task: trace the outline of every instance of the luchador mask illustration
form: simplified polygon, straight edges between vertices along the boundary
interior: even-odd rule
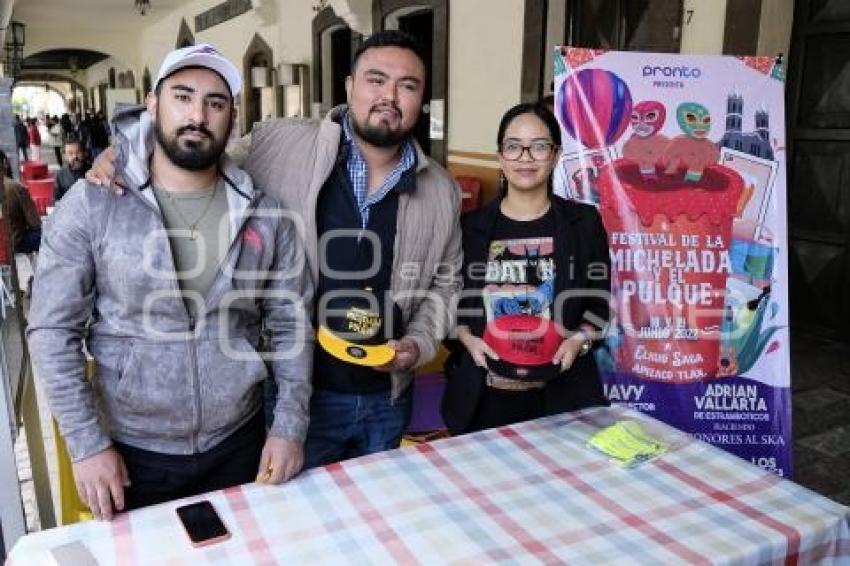
[[[666,120],[666,110],[663,104],[657,101],[642,101],[634,106],[631,115],[631,124],[635,135],[639,137],[644,138],[651,136],[659,132],[663,126]]]
[[[706,138],[711,128],[711,119],[710,114],[707,108],[700,104],[692,102],[686,102],[679,105],[677,109],[677,119],[680,127],[687,136],[695,138]]]

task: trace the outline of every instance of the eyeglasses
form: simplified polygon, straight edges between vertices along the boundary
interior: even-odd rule
[[[521,144],[516,142],[506,142],[501,147],[500,153],[504,159],[513,161],[521,158],[523,153],[527,150],[532,160],[545,160],[550,156],[555,146],[552,142],[534,142],[527,146]]]

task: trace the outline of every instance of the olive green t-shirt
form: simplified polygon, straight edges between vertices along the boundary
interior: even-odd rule
[[[230,224],[227,219],[228,209],[225,182],[220,176],[214,185],[204,189],[187,192],[175,192],[153,187],[154,194],[161,210],[164,224],[169,233],[169,241],[180,287],[185,294],[184,300],[191,315],[196,317],[199,305],[191,297],[195,292],[205,297],[223,260],[229,238]]]

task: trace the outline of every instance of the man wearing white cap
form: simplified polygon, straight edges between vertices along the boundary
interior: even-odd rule
[[[242,88],[239,71],[208,44],[175,50],[165,58],[142,116],[156,131],[153,143],[141,136],[123,138],[133,148],[117,164],[130,199],[79,181],[61,200],[46,229],[34,288],[28,336],[33,358],[70,453],[79,494],[98,518],[110,518],[114,510],[143,506],[260,479],[274,484],[290,478],[302,467],[313,338],[308,306],[312,304],[312,284],[303,264],[303,244],[292,221],[283,214],[277,202],[253,189],[250,177],[223,158],[223,151],[234,121],[233,101]],[[261,409],[261,385],[270,373],[281,390],[267,435]],[[96,378],[85,379],[82,342],[87,332],[86,343],[96,362]],[[269,332],[273,357],[267,364],[257,352],[261,327]]]

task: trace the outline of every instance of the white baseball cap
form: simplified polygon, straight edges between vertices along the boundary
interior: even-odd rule
[[[242,88],[242,81],[239,70],[227,59],[221,55],[215,47],[206,43],[201,43],[172,51],[165,57],[153,86],[154,92],[161,81],[179,69],[192,66],[207,68],[216,72],[225,80],[231,92],[232,97],[236,98],[240,93]]]

